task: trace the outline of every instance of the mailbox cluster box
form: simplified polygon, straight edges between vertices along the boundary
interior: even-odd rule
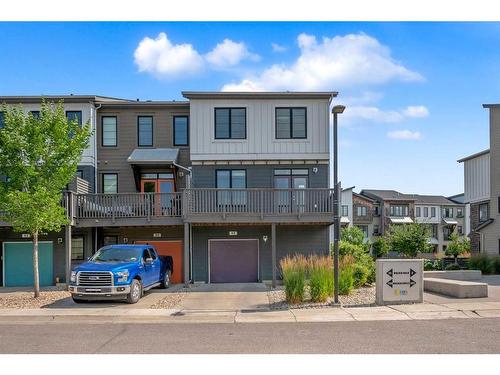
[[[379,305],[408,303],[423,303],[423,259],[378,259],[376,262],[376,303]]]

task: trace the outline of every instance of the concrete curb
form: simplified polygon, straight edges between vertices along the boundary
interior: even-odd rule
[[[63,322],[102,323],[249,323],[338,322],[361,321],[460,319],[500,317],[500,303],[484,302],[471,303],[437,304],[426,303],[420,304],[367,307],[351,307],[308,309],[274,310],[265,309],[248,311],[224,310],[192,310],[170,309],[121,309],[87,308],[33,309],[0,309],[0,324],[11,323]]]

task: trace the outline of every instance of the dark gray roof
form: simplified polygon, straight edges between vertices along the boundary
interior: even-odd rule
[[[434,195],[413,195],[415,198],[415,203],[418,204],[440,205],[454,205],[458,203],[452,201],[444,196]]]
[[[473,159],[475,158],[489,153],[491,151],[488,149],[481,151],[477,153],[467,156],[456,161],[460,163],[468,160]]]
[[[95,95],[73,95],[26,95],[0,96],[0,103],[13,103],[17,104],[28,103],[40,103],[44,99],[47,101],[58,101],[62,100],[65,102],[72,102],[74,103],[91,101],[96,102],[128,102],[131,100],[112,97],[103,96]]]
[[[452,196],[446,197],[450,200],[456,203],[463,204],[465,204],[465,195],[464,193],[460,193]]]
[[[220,98],[229,99],[233,98],[242,99],[257,99],[268,98],[277,99],[281,98],[288,99],[292,98],[299,99],[330,99],[337,96],[339,92],[294,92],[290,91],[278,92],[225,92],[221,91],[217,92],[193,91],[182,91],[183,96],[190,99],[199,99]]]
[[[388,190],[366,189],[362,189],[360,194],[376,200],[401,200],[410,201],[414,200],[414,196],[409,194],[404,194],[394,190]]]
[[[127,160],[129,163],[134,164],[142,165],[149,164],[171,164],[176,162],[178,157],[179,149],[173,148],[144,148],[142,149],[135,149],[130,155]]]
[[[108,102],[98,103],[103,105],[101,107],[126,108],[132,107],[136,108],[139,107],[143,108],[148,107],[189,107],[190,104],[189,101],[157,101],[153,100],[139,101],[134,101],[112,102],[106,101]]]

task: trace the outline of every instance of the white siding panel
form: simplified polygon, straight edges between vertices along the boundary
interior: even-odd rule
[[[465,199],[466,202],[475,202],[487,199],[490,197],[490,154],[485,154],[473,159],[468,160],[464,162],[464,177]]]

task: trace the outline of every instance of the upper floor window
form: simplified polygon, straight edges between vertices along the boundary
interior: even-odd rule
[[[432,232],[432,235],[431,233],[432,238],[436,238],[437,240],[438,236],[438,224],[432,224],[431,228]]]
[[[102,146],[106,147],[110,147],[117,146],[117,116],[102,116]]]
[[[374,214],[375,216],[379,216],[380,215],[380,211],[378,210],[380,210],[378,205],[374,207]]]
[[[215,139],[246,139],[246,108],[215,108]]]
[[[246,189],[246,170],[216,170],[216,187],[223,189]],[[218,204],[225,204],[242,205],[246,204],[246,192],[241,190],[237,191],[217,191],[217,200]]]
[[[457,207],[457,215],[456,213],[457,218],[459,218],[463,217],[463,208],[459,207],[458,209]]]
[[[348,205],[342,205],[341,210],[341,216],[346,217],[348,216]]]
[[[431,217],[436,217],[436,207],[431,207]]]
[[[28,112],[36,119],[39,119],[40,117],[40,111],[36,110]]]
[[[368,226],[366,225],[357,225],[358,228],[362,230],[365,239],[368,238],[369,235],[368,230]]]
[[[69,121],[77,121],[78,125],[82,126],[82,111],[66,111],[66,116]]]
[[[118,191],[118,175],[115,173],[106,173],[102,175],[103,191],[103,193],[108,194],[116,194]]]
[[[173,121],[173,133],[174,143],[173,141],[174,146],[187,146],[189,137],[188,122],[188,116],[174,116]]]
[[[276,114],[275,118],[276,128],[276,139],[303,139],[307,138],[307,131],[306,108],[276,108]]]
[[[479,222],[483,222],[489,219],[489,210],[488,203],[484,203],[479,205]]]
[[[5,119],[4,112],[0,111],[0,128],[3,128],[5,123]]]
[[[367,207],[365,206],[358,206],[357,209],[357,216],[367,216]]]
[[[153,147],[153,116],[138,116],[138,147]]]
[[[416,215],[414,216],[418,217],[421,217],[421,207],[416,207]]]
[[[426,217],[430,216],[428,214],[428,207],[424,207],[424,217],[428,218]]]
[[[408,214],[408,206],[395,205],[391,205],[390,208],[390,216],[394,216],[398,217],[407,216]]]
[[[453,218],[453,208],[452,208],[447,207],[443,208],[443,217],[446,218]]]

